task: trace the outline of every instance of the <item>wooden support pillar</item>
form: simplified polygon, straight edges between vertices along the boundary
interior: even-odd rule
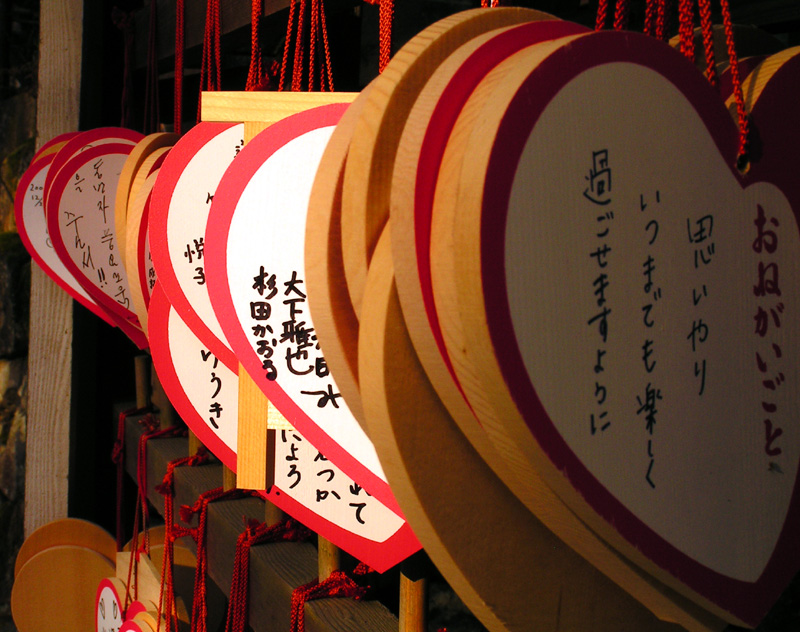
[[[69,295],[53,282],[35,263],[31,268],[31,284],[27,439],[25,501],[25,536],[45,523],[68,516],[69,453],[72,402],[73,302]],[[83,0],[64,0],[60,2],[42,2],[40,8],[40,36],[37,114],[37,147],[59,134],[78,129],[79,121],[83,27]]]

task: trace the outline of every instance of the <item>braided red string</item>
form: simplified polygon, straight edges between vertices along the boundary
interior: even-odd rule
[[[174,132],[181,135],[182,125],[182,99],[184,67],[184,31],[185,17],[184,0],[176,0],[176,13],[175,52],[174,87]]]
[[[704,53],[707,67],[706,72],[706,76],[712,86],[716,88],[718,84],[714,48],[713,25],[712,26],[710,0],[698,0],[702,36],[704,47]]]
[[[245,530],[238,536],[233,570],[228,611],[225,628],[226,632],[245,632],[248,620],[249,568],[249,553],[252,546],[259,544],[275,542],[295,542],[309,539],[314,533],[293,519],[287,519],[271,526],[255,521],[250,521]]]
[[[308,75],[308,91],[313,91],[314,87],[314,82],[316,62],[316,51],[319,26],[319,17],[320,9],[318,0],[311,0],[310,11],[309,55],[308,66],[309,70]],[[322,83],[322,72],[321,74],[321,85]]]
[[[220,29],[220,7],[219,0],[207,0],[207,5],[200,79],[200,96],[198,103],[197,122],[201,120],[202,96],[202,91],[219,91],[221,87]]]
[[[123,81],[121,99],[121,109],[120,126],[126,128],[130,128],[132,124],[132,76],[133,50],[135,27],[133,12],[125,12],[115,6],[112,10],[111,18],[115,26],[122,31],[124,44],[123,61]]]
[[[196,514],[198,516],[197,525],[194,529],[185,529],[177,525],[173,525],[173,540],[184,535],[191,535],[195,541],[197,546],[194,586],[191,621],[191,632],[207,632],[207,619],[208,611],[206,597],[206,581],[208,564],[206,544],[208,505],[212,502],[220,500],[232,500],[249,497],[259,497],[257,493],[253,491],[238,489],[224,490],[221,486],[201,494],[192,506],[181,506],[179,512],[182,522],[189,523]]]
[[[124,469],[125,429],[126,421],[128,417],[145,413],[150,411],[150,406],[140,408],[133,408],[123,411],[119,416],[117,433],[117,437],[112,448],[111,459],[116,466],[116,543],[117,551],[121,551],[124,543],[124,537],[122,523],[122,497],[123,491]]]
[[[179,458],[168,463],[162,483],[156,487],[156,491],[165,497],[164,504],[165,537],[161,576],[160,597],[158,607],[157,622],[157,631],[160,630],[162,611],[165,616],[165,631],[170,632],[178,632],[178,621],[174,588],[174,544],[176,531],[174,521],[174,471],[176,467],[187,466],[196,466],[207,462],[209,458],[206,449],[201,446],[195,455]],[[183,536],[189,531],[178,527]]]
[[[157,434],[160,423],[150,412],[137,422],[146,430],[140,438],[137,449],[137,482],[138,486],[131,546],[131,555],[127,577],[125,602],[122,609],[126,611],[131,600],[131,589],[133,585],[133,599],[138,599],[138,558],[143,549],[149,552],[149,539],[147,535],[147,519],[149,515],[149,510],[147,504],[146,469],[146,442],[148,437]],[[144,525],[145,534],[142,550],[139,545],[139,533],[141,524]]]
[[[694,31],[694,5],[693,0],[679,0],[679,31],[681,47],[681,52],[690,62],[694,63],[695,57],[693,29]]]
[[[737,168],[743,171],[747,166],[747,156],[749,132],[749,118],[746,111],[740,75],[738,58],[735,48],[733,29],[728,0],[720,0],[720,3],[730,67],[730,73],[734,97],[736,103],[739,128],[739,146],[737,154]]]
[[[392,27],[394,16],[394,0],[381,0],[379,4],[379,71],[383,72],[391,58]],[[495,4],[496,0],[493,0],[492,6],[496,6]]]
[[[320,5],[321,29],[323,46],[325,58],[325,72],[328,80],[327,91],[334,91],[332,69],[332,65],[329,41],[324,7],[322,4],[322,0],[320,0]],[[323,87],[325,82],[321,82],[321,90],[327,90]]]
[[[291,0],[290,4],[289,13],[287,24],[287,29],[285,37],[284,48],[282,60],[278,90],[283,92],[287,73],[289,52],[291,48],[292,35],[296,12],[296,0]]]
[[[657,6],[656,8],[657,0],[647,0],[645,9],[644,26],[643,30],[644,34],[651,36],[655,35]]]
[[[257,90],[262,85],[264,72],[263,67],[263,56],[259,41],[258,30],[259,22],[262,11],[262,0],[251,0],[251,54],[249,70],[245,89],[249,91]]]
[[[666,41],[669,28],[669,18],[671,6],[671,0],[658,0],[658,7],[656,25],[656,31],[655,35],[659,40]]]
[[[614,26],[614,30],[622,30],[627,28],[629,20],[630,6],[629,0],[617,0],[615,7]]]
[[[321,582],[315,579],[308,583],[298,587],[293,591],[291,601],[291,613],[290,632],[305,632],[304,615],[304,608],[307,601],[324,598],[352,598],[360,601],[369,591],[369,586],[362,586],[356,583],[353,578],[342,571],[336,570],[326,579]],[[373,571],[365,565],[359,564],[353,572],[354,576],[365,575]]]
[[[159,103],[158,78],[157,31],[157,2],[151,2],[149,12],[148,41],[146,71],[144,117],[143,129],[145,133],[152,133],[158,130],[160,120]]]
[[[604,30],[607,20],[608,12],[608,0],[599,0],[595,26],[595,30]]]

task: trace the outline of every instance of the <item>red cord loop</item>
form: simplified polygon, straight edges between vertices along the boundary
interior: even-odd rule
[[[293,591],[291,601],[291,615],[290,632],[305,632],[304,617],[304,608],[307,601],[324,598],[351,598],[357,600],[361,600],[368,594],[370,587],[359,585],[351,576],[340,570],[336,570],[326,579],[321,582],[316,578],[307,584],[300,586]],[[353,572],[354,576],[365,576],[373,571],[363,564],[359,564]]]
[[[125,426],[127,418],[131,416],[146,413],[151,410],[150,405],[142,408],[132,408],[124,411],[120,414],[118,422],[117,437],[112,448],[111,459],[116,466],[116,545],[117,551],[121,551],[124,544],[124,539],[122,521],[122,503],[124,472]]]
[[[255,521],[249,521],[244,532],[240,534],[237,540],[230,594],[230,605],[228,610],[225,628],[226,632],[245,632],[247,624],[248,612],[249,577],[249,553],[251,547],[258,544],[274,542],[293,542],[305,540],[311,537],[313,533],[294,519],[287,519],[271,526]]]

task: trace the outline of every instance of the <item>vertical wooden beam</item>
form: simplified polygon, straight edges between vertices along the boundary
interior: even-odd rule
[[[151,400],[150,371],[150,356],[146,354],[142,354],[134,357],[135,371],[136,403],[136,408],[143,408],[149,404]]]
[[[68,515],[69,462],[73,339],[73,300],[36,266],[32,265],[31,280],[28,418],[25,499],[25,536],[43,524]],[[37,147],[58,134],[78,129],[82,52],[83,0],[64,0],[60,2],[42,2],[40,9],[40,36],[37,117]]]

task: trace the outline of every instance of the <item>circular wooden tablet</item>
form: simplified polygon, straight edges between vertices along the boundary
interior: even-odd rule
[[[362,115],[357,122],[349,148],[342,192],[342,238],[343,260],[352,304],[357,317],[360,311],[364,284],[372,251],[389,214],[389,201],[392,172],[397,144],[407,116],[418,94],[431,74],[446,57],[460,46],[476,36],[494,29],[536,19],[551,17],[536,11],[518,8],[500,8],[492,10],[473,9],[450,16],[432,25],[410,40],[393,58],[381,74],[374,80]]]
[[[474,450],[439,401],[417,359],[406,331],[393,281],[391,253],[388,234],[378,244],[371,263],[360,324],[359,363],[366,416],[372,436],[406,516],[430,557],[464,602],[489,630],[646,630],[671,630],[674,626],[662,622],[563,543],[514,497]],[[661,587],[600,543],[589,558],[624,581],[628,589],[692,630],[722,628],[698,608],[677,609],[668,589]],[[572,525],[564,523],[562,530],[570,542],[588,550],[582,539],[587,530],[572,517]],[[542,493],[552,498],[552,492],[543,486]]]
[[[31,161],[33,162],[50,154],[55,153],[69,140],[78,134],[80,132],[66,132],[68,133],[59,134],[43,144],[35,153]]]
[[[43,632],[58,628],[73,630],[92,630],[96,627],[95,608],[96,591],[100,581],[114,573],[114,566],[107,558],[91,549],[75,546],[52,546],[31,557],[16,576],[11,596],[11,610],[15,625],[20,632]]]
[[[309,203],[305,242],[306,274],[310,310],[315,324],[315,330],[327,363],[341,393],[352,413],[361,426],[366,431],[358,384],[357,350],[358,322],[347,290],[342,255],[341,231],[342,189],[347,153],[357,119],[361,116],[369,86],[348,108],[336,126],[322,156],[314,182]]]
[[[178,134],[157,132],[147,136],[137,143],[122,168],[115,198],[114,211],[119,243],[126,244],[126,232],[128,207],[135,195],[133,189],[139,170],[150,171],[143,163],[150,155],[158,149],[166,149],[174,145],[179,138]],[[123,264],[125,255],[123,252]]]
[[[392,238],[395,275],[406,324],[417,354],[440,399],[478,452],[507,485],[525,501],[537,502],[528,489],[521,485],[480,426],[463,395],[443,340],[434,303],[430,264],[431,230],[434,196],[437,178],[449,136],[465,102],[488,72],[512,55],[531,45],[586,31],[583,27],[566,22],[547,20],[512,26],[476,37],[453,53],[434,73],[420,94],[410,113],[397,150],[391,195]]]
[[[761,180],[744,179],[734,167],[738,132],[714,91],[679,54],[637,34],[593,32],[512,70],[474,115],[476,122],[463,147],[456,196],[459,215],[452,223],[455,302],[449,306],[465,343],[460,351],[486,399],[478,416],[523,479],[537,474],[601,537],[656,577],[729,622],[756,625],[800,563],[798,545],[788,534],[800,518],[795,486],[800,450],[794,441],[774,445],[778,426],[783,437],[798,436],[795,386],[766,395],[761,369],[776,371],[793,386],[800,378],[781,358],[794,356],[796,341],[782,328],[754,332],[754,315],[764,311],[752,275],[764,265],[753,245],[760,217],[781,227],[782,250],[773,257],[788,288],[798,280],[796,218],[800,203],[797,181],[780,161],[766,162],[770,146],[764,140]],[[790,152],[786,140],[799,132],[796,118],[777,117],[785,132],[774,141],[778,158]],[[713,242],[695,246],[696,227],[714,219]],[[781,298],[782,315],[800,308],[788,293]],[[780,448],[782,478],[770,476]],[[784,96],[793,98],[797,88],[785,83]],[[773,113],[788,102],[775,97]],[[749,520],[759,515],[758,534]],[[668,116],[674,127],[658,126]],[[760,135],[770,130],[766,117]]]
[[[116,544],[114,538],[103,528],[89,521],[73,518],[66,518],[48,523],[33,531],[24,541],[17,555],[15,566],[15,576],[26,562],[38,553],[53,546],[68,545],[84,547],[94,550],[113,562],[116,556]]]

